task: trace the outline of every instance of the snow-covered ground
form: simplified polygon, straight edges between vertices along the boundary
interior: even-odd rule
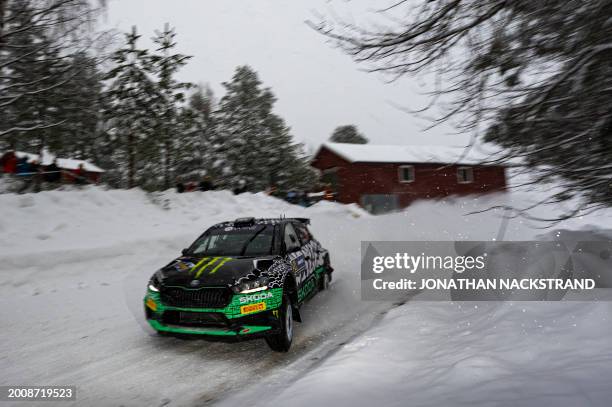
[[[528,240],[546,232],[520,220],[503,221],[498,210],[464,217],[469,212],[507,203],[524,204],[539,197],[527,192],[419,203],[400,213],[372,217],[358,208],[323,202],[305,210],[259,193],[234,196],[224,191],[148,195],[139,190],[119,191],[90,187],[83,190],[0,196],[0,385],[78,385],[78,405],[200,405],[215,402],[232,405],[248,400],[249,404],[324,405],[463,405],[609,405],[612,391],[607,384],[612,373],[612,305],[608,303],[428,303],[409,300],[404,306],[361,301],[359,289],[360,240]],[[332,289],[314,298],[304,309],[304,323],[298,326],[293,350],[287,355],[271,353],[262,341],[228,344],[154,337],[142,319],[142,296],[149,276],[213,223],[242,216],[279,216],[310,216],[314,235],[330,250],[336,271]],[[612,227],[610,212],[601,212],[557,225],[558,229],[581,230]],[[549,208],[539,208],[540,214],[549,214]]]

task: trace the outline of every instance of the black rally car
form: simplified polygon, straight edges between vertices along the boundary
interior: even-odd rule
[[[333,270],[330,265],[329,254],[311,234],[307,227],[309,220],[304,218],[284,218],[268,219],[240,218],[233,221],[216,224],[203,233],[189,248],[183,250],[182,255],[155,273],[150,280],[144,301],[146,318],[151,326],[160,333],[177,334],[197,334],[207,338],[228,339],[242,339],[263,337],[274,351],[289,351],[293,336],[293,321],[301,321],[299,309],[304,302],[319,291],[328,288]]]

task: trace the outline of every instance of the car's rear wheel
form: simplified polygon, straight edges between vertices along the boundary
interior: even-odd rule
[[[280,331],[276,334],[266,336],[265,339],[268,345],[273,351],[280,352],[287,352],[291,347],[293,336],[293,314],[292,305],[290,299],[287,295],[283,295],[283,301],[281,305],[279,318],[281,327]]]

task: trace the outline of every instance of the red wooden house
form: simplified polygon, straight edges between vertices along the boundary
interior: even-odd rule
[[[477,157],[473,152],[464,157],[465,149],[450,147],[400,146],[335,143],[325,143],[319,149],[310,164],[320,171],[322,181],[330,186],[338,203],[357,203],[374,214],[406,207],[416,200],[434,198],[440,198],[451,195],[464,195],[504,191],[506,187],[505,167],[501,165],[483,165],[484,156]]]

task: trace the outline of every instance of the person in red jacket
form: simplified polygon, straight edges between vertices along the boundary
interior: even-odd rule
[[[3,155],[0,159],[0,163],[2,166],[2,170],[4,173],[15,174],[17,167],[17,157],[14,151],[10,150]]]

